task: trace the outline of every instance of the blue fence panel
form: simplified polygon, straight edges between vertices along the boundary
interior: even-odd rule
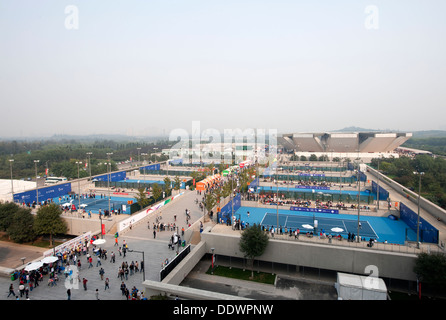
[[[384,201],[388,200],[389,196],[389,192],[381,186],[379,186],[379,200],[384,200]],[[372,194],[376,195],[376,198],[378,198],[377,192],[378,190],[378,185],[376,182],[372,181]]]
[[[71,192],[71,183],[65,183],[60,185],[45,187],[38,189],[39,195],[39,202],[41,202],[58,197],[63,196]],[[37,195],[36,190],[30,190],[28,191],[14,194],[14,201],[19,203],[32,204],[34,201],[37,202]]]
[[[420,235],[420,242],[434,243],[438,244],[439,238],[439,231],[429,223],[420,217],[420,223],[419,227]],[[417,228],[418,214],[412,210],[402,203],[400,203],[400,217],[410,228],[416,232]]]
[[[156,171],[161,169],[161,164],[157,163],[159,164],[154,164],[143,167],[139,167],[141,168],[138,170]]]
[[[255,188],[259,186],[259,179],[258,177],[252,181],[249,186],[251,188]]]
[[[126,178],[126,171],[122,171],[120,172],[116,172],[109,174],[102,175],[93,177],[93,180],[100,181],[108,181],[110,175],[110,182],[117,181],[125,180]]]
[[[218,220],[219,222],[224,223],[231,222],[231,218],[232,212],[236,212],[241,206],[241,196],[242,195],[238,194],[222,208],[220,213],[218,215]]]

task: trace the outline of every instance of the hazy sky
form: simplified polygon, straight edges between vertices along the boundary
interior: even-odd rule
[[[350,126],[411,131],[437,129],[446,129],[446,1],[375,0],[327,1],[233,0],[86,1],[74,0],[36,1],[0,0],[0,100],[1,116],[0,137],[20,137],[59,134],[85,134],[108,133],[149,135],[167,133],[176,127],[191,131],[192,121],[200,121],[201,129],[250,128],[276,129],[280,132],[328,131]]]

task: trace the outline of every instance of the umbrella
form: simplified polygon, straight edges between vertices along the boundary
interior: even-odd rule
[[[305,228],[308,229],[313,229],[313,226],[312,226],[308,224],[301,225]]]
[[[36,261],[38,262],[33,262],[27,265],[24,269],[26,271],[31,271],[36,270],[43,266],[43,263],[40,261]]]
[[[46,257],[39,261],[41,261],[41,262],[46,264],[48,263],[52,263],[58,261],[58,258],[53,256],[49,256],[47,257]]]
[[[344,229],[337,227],[335,227],[331,229],[331,231],[336,232],[343,232],[344,230]]]
[[[61,205],[63,206],[71,206],[71,203],[65,203],[63,204]]]
[[[80,207],[85,207],[89,205],[86,204],[81,204]]]
[[[96,239],[98,240],[94,240],[93,243],[95,245],[100,245],[106,243],[106,240],[104,239]]]

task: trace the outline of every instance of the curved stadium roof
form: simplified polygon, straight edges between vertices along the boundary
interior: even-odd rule
[[[412,133],[390,133],[370,132],[348,133],[339,133],[298,133],[284,134],[278,138],[278,143],[288,150],[292,150],[304,152],[360,152],[364,153],[379,152],[391,152],[406,141],[412,137]]]

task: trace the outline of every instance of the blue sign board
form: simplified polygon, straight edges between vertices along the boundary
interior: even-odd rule
[[[51,199],[66,195],[71,191],[71,183],[66,183],[58,185],[51,186],[38,189],[39,195],[39,202],[42,202]],[[31,204],[34,202],[37,202],[37,194],[36,190],[32,190],[24,192],[14,194],[14,202],[20,203]]]
[[[120,172],[116,172],[109,174],[102,175],[93,177],[93,180],[96,181],[108,181],[110,175],[110,182],[117,181],[125,180],[126,176],[126,171],[122,171]]]
[[[301,207],[291,206],[290,209],[290,211],[294,211],[309,212],[322,213],[339,214],[339,210],[331,209],[310,208],[305,207]]]
[[[312,186],[300,185],[296,185],[295,188],[300,189],[306,189],[323,190],[330,190],[330,187],[320,186]]]
[[[157,163],[159,164],[154,164],[143,167],[140,168],[140,172],[142,170],[148,170],[148,171],[150,170],[155,171],[160,170],[161,166],[161,164]]]

